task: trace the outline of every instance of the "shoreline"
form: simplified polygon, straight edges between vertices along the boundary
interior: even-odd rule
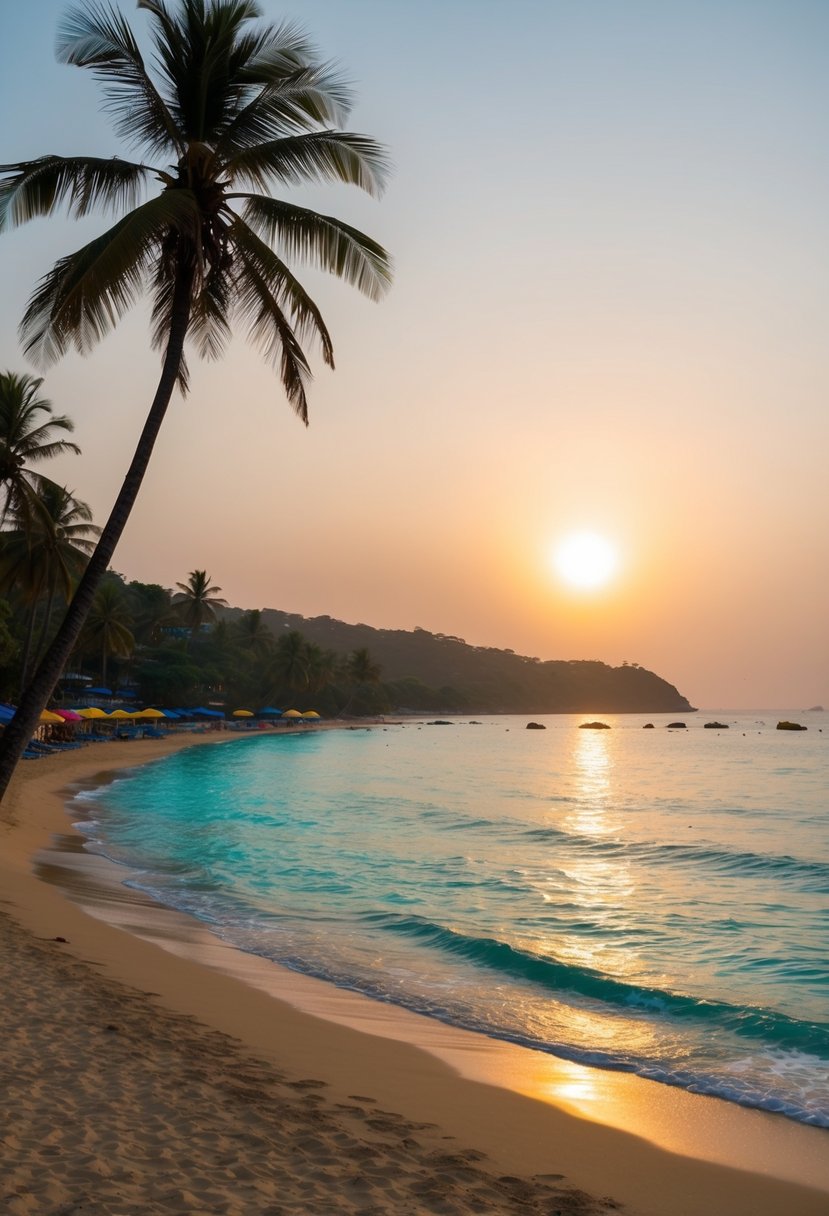
[[[158,759],[185,746],[240,742],[246,735],[221,733],[167,740],[100,744],[21,767],[0,815],[0,867],[7,910],[26,929],[47,941],[47,956],[69,955],[95,968],[96,975],[148,994],[165,1010],[233,1038],[269,1066],[296,1077],[326,1082],[325,1094],[344,1107],[357,1095],[367,1095],[408,1124],[439,1124],[437,1145],[487,1154],[477,1171],[518,1177],[548,1176],[535,1187],[567,1186],[617,1200],[633,1216],[691,1216],[728,1211],[729,1216],[817,1216],[829,1208],[829,1133],[780,1118],[623,1074],[588,1068],[456,1029],[365,998],[230,949],[197,922],[163,908],[113,879],[114,863],[86,851],[66,812],[66,787]],[[510,1196],[493,1194],[482,1209],[458,1196],[459,1207],[402,1206],[397,1194],[388,1211],[509,1211]],[[471,1168],[470,1159],[454,1168],[456,1189]],[[32,858],[43,853],[34,873]],[[555,1200],[566,1211],[564,1195]]]

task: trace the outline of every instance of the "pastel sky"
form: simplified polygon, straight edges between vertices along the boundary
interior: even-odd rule
[[[381,202],[340,188],[291,195],[361,226],[388,246],[396,261],[396,283],[386,302],[372,305],[342,286],[306,273],[334,337],[337,371],[318,366],[307,432],[293,416],[262,356],[240,337],[221,364],[195,364],[191,396],[175,400],[114,566],[128,577],[170,585],[206,568],[230,602],[399,628],[419,626],[536,656],[638,662],[666,677],[698,707],[794,707],[829,704],[829,410],[829,6],[822,0],[290,0],[262,0],[267,16],[297,18],[355,82],[360,98],[349,125],[389,145],[396,173]],[[45,394],[74,420],[82,454],[51,468],[104,521],[132,451],[159,372],[140,310],[85,359],[72,355],[46,372]],[[0,62],[3,162],[54,152],[111,155],[121,150],[107,123],[92,74],[55,64],[53,39],[64,0],[4,7]],[[28,371],[15,331],[30,290],[57,257],[85,242],[104,222],[60,219],[13,231],[0,240],[0,367]],[[588,593],[564,586],[549,557],[561,537],[587,527],[618,545],[621,566],[611,585]],[[137,30],[147,19],[122,0]]]

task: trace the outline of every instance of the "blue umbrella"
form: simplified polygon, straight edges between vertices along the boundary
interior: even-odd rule
[[[91,688],[84,689],[86,695],[112,696],[113,694],[111,689],[104,687],[95,687]]]
[[[284,710],[277,708],[271,707],[267,707],[259,711],[259,716],[282,716]]]

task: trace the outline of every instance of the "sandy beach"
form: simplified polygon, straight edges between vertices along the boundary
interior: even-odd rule
[[[633,1216],[824,1216],[829,1209],[829,1133],[624,1075],[590,1070],[433,1023],[241,955],[212,938],[206,929],[118,885],[109,862],[85,854],[64,809],[70,788],[189,745],[244,746],[244,738],[220,734],[98,745],[22,766],[0,814],[0,984],[2,988],[2,1125],[0,1153],[0,1209],[11,1216],[160,1214],[427,1213],[604,1213],[621,1210]]]

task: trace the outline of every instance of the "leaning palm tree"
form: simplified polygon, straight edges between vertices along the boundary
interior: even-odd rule
[[[321,182],[349,183],[377,195],[388,170],[383,149],[368,137],[341,130],[352,98],[340,74],[320,60],[303,34],[291,25],[260,25],[261,8],[254,0],[137,0],[150,17],[153,73],[146,65],[130,27],[116,8],[92,1],[69,11],[58,32],[58,59],[90,69],[101,84],[118,132],[141,151],[141,159],[46,156],[0,168],[0,229],[54,213],[63,202],[77,218],[99,206],[121,214],[113,226],[79,250],[61,259],[36,287],[20,329],[27,354],[48,364],[73,346],[86,353],[147,289],[152,299],[153,343],[162,353],[162,374],[129,470],[67,615],[0,743],[0,796],[77,637],[131,511],[174,389],[187,390],[185,340],[189,335],[201,356],[218,357],[237,321],[276,367],[290,405],[307,424],[308,341],[318,342],[324,362],[333,367],[332,342],[319,310],[287,263],[297,260],[340,277],[372,299],[380,298],[390,282],[389,259],[381,246],[351,226],[270,194],[274,188]]]
[[[205,570],[196,570],[190,573],[187,583],[177,583],[178,592],[173,596],[173,606],[178,616],[190,630],[190,640],[202,625],[216,620],[216,608],[227,607],[226,601],[218,596],[222,587],[210,585],[210,577]]]
[[[45,605],[39,639],[34,655],[40,652],[48,635],[55,599],[60,596],[68,603],[75,585],[81,577],[100,530],[91,522],[92,514],[88,505],[76,499],[68,489],[46,479],[36,482],[38,488],[37,509],[30,512],[27,500],[10,515],[12,529],[0,532],[0,592],[16,591],[29,609],[29,620],[23,650],[21,669],[21,686],[25,686],[32,647],[37,604],[45,595]]]
[[[70,441],[59,437],[55,432],[71,433],[75,426],[68,416],[54,415],[51,402],[39,395],[43,379],[7,371],[0,374],[0,485],[5,495],[0,515],[0,523],[4,523],[10,512],[16,514],[18,523],[27,521],[36,508],[38,497],[38,488],[42,480],[30,466],[67,452],[80,453],[78,446]]]

